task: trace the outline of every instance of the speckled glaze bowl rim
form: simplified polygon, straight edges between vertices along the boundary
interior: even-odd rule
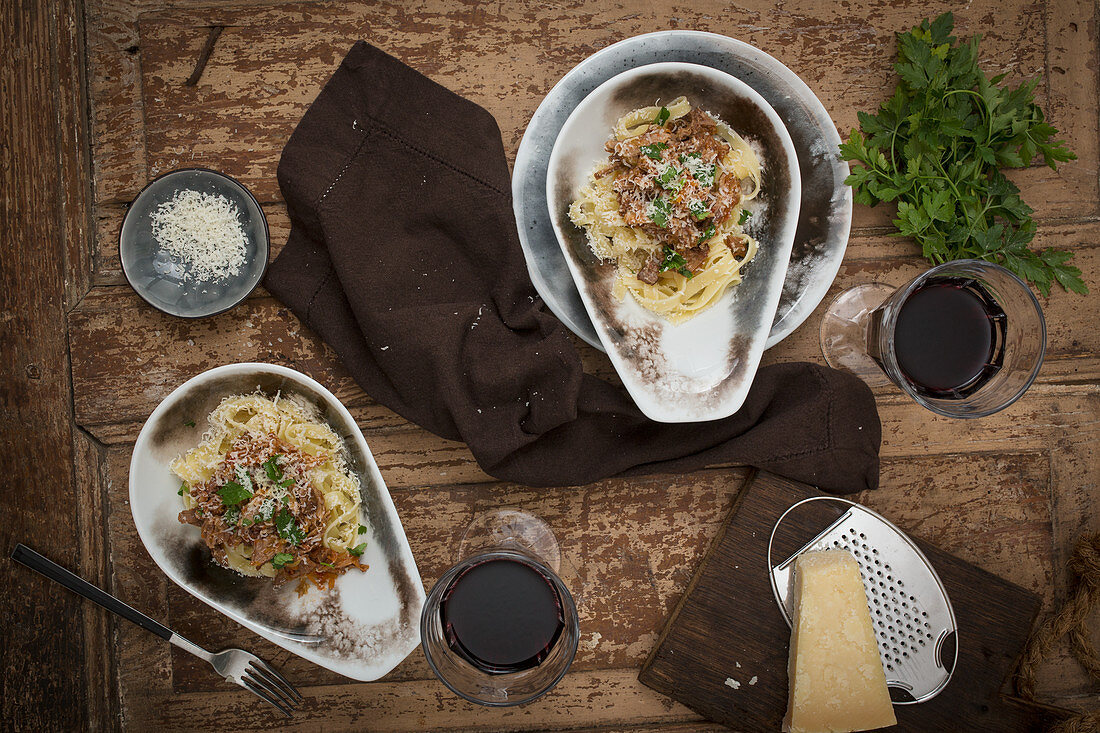
[[[261,204],[252,192],[243,184],[235,178],[223,172],[200,166],[192,166],[168,171],[157,176],[148,182],[138,193],[128,207],[119,230],[118,245],[121,269],[128,285],[142,300],[155,309],[170,316],[190,320],[198,320],[223,314],[244,302],[262,282],[266,274],[270,258],[270,228]],[[124,233],[126,222],[135,210],[140,200],[152,186],[162,179],[178,174],[189,172],[200,172],[224,179],[239,188],[255,205],[263,226],[263,238],[256,241],[258,258],[262,255],[263,265],[255,280],[245,292],[237,299],[223,308],[209,313],[197,314],[179,314],[168,311],[148,298],[141,288],[135,284],[127,268],[125,259],[122,255]]]
[[[576,323],[565,302],[546,295],[554,293],[552,282],[536,263],[535,246],[526,230],[531,219],[521,218],[520,214],[530,214],[523,197],[529,169],[538,169],[537,143],[531,133],[536,122],[545,126],[552,113],[546,103],[563,89],[583,78],[586,71],[608,58],[613,58],[649,40],[682,39],[696,39],[758,55],[767,62],[772,73],[780,77],[806,104],[811,119],[828,121],[822,139],[834,146],[842,141],[828,111],[812,88],[795,72],[775,57],[754,45],[722,33],[691,29],[672,29],[639,34],[614,42],[585,57],[571,68],[550,88],[532,115],[518,145],[512,180],[513,206],[529,275],[535,288],[551,311],[576,336],[599,350],[605,350],[595,333],[588,333],[582,324]],[[849,239],[852,222],[853,203],[850,187],[842,186],[845,197],[841,207],[847,211],[837,232],[839,252],[832,266],[827,269],[828,282],[810,291],[814,293],[812,306],[800,297],[781,319],[774,323],[766,345],[766,350],[778,344],[805,323],[824,299],[840,268]],[[541,203],[545,209],[546,198],[544,189]],[[560,131],[560,127],[554,131],[555,138]]]
[[[193,391],[225,376],[262,373],[275,375],[297,384],[320,395],[337,414],[356,430],[350,438],[356,441],[366,463],[362,470],[367,473],[374,472],[381,481],[379,497],[399,537],[401,553],[399,557],[413,582],[414,600],[420,606],[412,609],[412,617],[418,620],[426,597],[420,573],[398,512],[363,433],[349,411],[335,395],[317,380],[289,367],[259,362],[244,362],[218,366],[195,375],[178,386],[156,406],[143,425],[135,442],[128,471],[128,495],[132,518],[140,540],[158,569],[176,585],[211,608],[288,651],[308,661],[358,681],[372,681],[386,675],[420,646],[418,621],[413,624],[413,633],[407,644],[395,652],[392,664],[376,675],[357,675],[345,668],[335,668],[323,655],[309,655],[310,642],[289,637],[277,630],[257,622],[199,592],[172,568],[160,562],[158,555],[163,554],[162,545],[138,516],[138,506],[145,506],[145,501],[139,496],[138,463],[143,457],[152,455],[149,443],[159,423],[177,403],[187,398]]]
[[[658,62],[628,69],[607,79],[590,92],[570,113],[559,132],[549,157],[546,180],[547,200],[552,227],[582,301],[609,358],[635,404],[651,420],[668,423],[686,423],[721,419],[734,414],[742,407],[759,367],[782,292],[798,222],[801,203],[801,178],[796,148],[782,119],[762,95],[745,82],[726,72],[704,65],[687,62]],[[741,352],[745,367],[731,369],[721,383],[742,381],[713,406],[696,405],[694,409],[684,409],[682,400],[674,410],[652,388],[646,389],[626,353],[609,342],[612,325],[591,301],[595,286],[584,282],[580,272],[584,267],[573,253],[571,245],[562,229],[563,224],[557,212],[565,202],[561,201],[559,189],[551,183],[561,177],[560,167],[571,165],[562,160],[571,129],[594,110],[613,102],[614,91],[648,77],[672,74],[684,72],[702,77],[716,87],[724,87],[760,111],[782,149],[782,158],[789,178],[787,190],[773,194],[787,205],[788,210],[775,230],[777,241],[770,243],[770,249],[786,248],[785,256],[773,265],[774,269],[756,273],[766,275],[769,285],[760,293],[774,302],[766,310],[768,319],[759,325],[764,337]],[[704,322],[691,319],[676,325],[649,311],[638,311],[648,320],[664,329],[704,332]],[[608,128],[588,133],[606,138],[611,132]],[[583,166],[572,163],[574,170],[590,170],[595,160]],[[727,302],[736,294],[728,289],[720,300]],[[745,332],[760,336],[757,328]],[[731,339],[740,331],[728,333]]]

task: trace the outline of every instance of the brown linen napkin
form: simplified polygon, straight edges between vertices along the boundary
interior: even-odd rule
[[[750,464],[836,492],[851,492],[878,486],[880,426],[871,391],[857,378],[812,364],[783,364],[762,368],[741,411],[727,419],[697,424],[659,424],[644,418],[623,389],[583,373],[580,357],[562,325],[549,313],[531,285],[518,239],[511,203],[509,173],[499,130],[491,115],[368,44],[357,42],[305,115],[284,150],[277,174],[293,225],[286,248],[269,269],[265,285],[338,353],[356,380],[373,399],[441,437],[466,442],[482,469],[496,478],[539,486],[583,484],[621,473],[684,472],[719,463]]]

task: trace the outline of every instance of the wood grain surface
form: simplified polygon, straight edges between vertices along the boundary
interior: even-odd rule
[[[788,708],[788,647],[775,641],[791,637],[791,630],[778,609],[768,577],[768,552],[774,550],[770,562],[778,565],[839,520],[848,507],[832,502],[812,502],[788,514],[772,540],[772,529],[786,510],[798,501],[823,495],[812,487],[760,471],[750,478],[728,515],[638,675],[644,684],[673,697],[709,718],[749,730],[778,730]],[[999,695],[1020,655],[1041,601],[1037,595],[930,545],[914,533],[913,537],[935,570],[951,602],[960,641],[950,683],[932,699],[920,704],[896,706],[897,731],[988,730],[1043,730],[1040,711],[1021,708]],[[895,610],[898,640],[904,637],[899,609]]]
[[[1093,0],[975,0],[969,3],[855,0],[845,4],[746,2],[479,3],[456,0],[357,2],[277,2],[270,0],[54,0],[0,5],[3,104],[0,108],[0,344],[3,469],[16,478],[3,498],[5,548],[25,540],[203,645],[248,647],[282,668],[307,697],[289,727],[304,730],[717,730],[695,712],[641,685],[637,672],[749,474],[744,467],[717,466],[690,475],[650,476],[537,491],[494,481],[479,469],[464,445],[436,438],[369,399],[322,342],[262,288],[230,313],[199,321],[174,320],[149,308],[124,284],[116,240],[128,203],[153,176],[173,168],[200,164],[236,175],[260,197],[271,226],[273,255],[282,248],[290,225],[274,178],[278,156],[295,124],[354,41],[363,38],[494,113],[511,161],[531,114],[554,83],[589,54],[634,34],[676,28],[715,31],[753,43],[782,60],[811,86],[845,136],[860,109],[873,110],[892,90],[893,33],[952,8],[959,35],[983,34],[981,65],[1016,82],[1038,77],[1037,99],[1080,158],[1054,172],[1040,165],[1012,174],[1040,224],[1036,245],[1072,249],[1094,295],[1084,298],[1057,292],[1042,301],[1049,329],[1047,358],[1037,384],[1011,409],[978,421],[952,421],[923,410],[890,386],[875,391],[883,425],[881,488],[858,499],[930,543],[1039,594],[1048,612],[1064,598],[1065,561],[1077,537],[1100,530],[1100,135],[1098,8]],[[545,517],[563,540],[563,579],[576,596],[582,633],[576,664],[557,689],[533,704],[508,710],[479,709],[449,694],[415,653],[379,683],[356,684],[298,659],[240,628],[166,581],[140,543],[128,507],[128,463],[138,429],[159,401],[186,379],[214,366],[247,359],[287,364],[321,380],[347,405],[363,429],[393,496],[427,586],[453,562],[462,528],[479,510],[516,505]],[[2,713],[17,729],[252,730],[282,725],[255,698],[222,682],[198,661],[6,564],[0,570],[4,615]],[[889,237],[890,207],[856,207],[852,239],[831,294],[868,279],[901,284],[926,267],[912,241]],[[1079,710],[1100,706],[1100,693],[1065,649],[1060,647],[1039,676],[1043,702]],[[820,359],[817,332],[823,306],[794,334],[765,354],[765,362]],[[186,86],[212,26],[225,26],[196,85]],[[577,342],[587,371],[615,380],[606,356]],[[46,519],[38,508],[49,502],[57,509]]]

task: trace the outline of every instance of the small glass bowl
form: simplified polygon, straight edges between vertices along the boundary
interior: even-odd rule
[[[119,250],[123,272],[129,284],[141,298],[154,307],[170,315],[186,318],[201,318],[222,313],[242,302],[259,284],[266,270],[270,243],[268,225],[259,202],[242,184],[227,175],[205,168],[188,168],[171,171],[151,181],[138,195],[127,212],[120,231]],[[236,205],[246,237],[245,262],[237,275],[216,280],[191,280],[183,277],[183,267],[160,248],[153,234],[151,215],[163,203],[169,200],[178,192],[187,189],[223,196]]]

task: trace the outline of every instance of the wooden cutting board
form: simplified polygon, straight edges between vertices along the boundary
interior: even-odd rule
[[[769,535],[780,514],[795,502],[820,493],[812,487],[759,471],[743,490],[641,670],[640,682],[677,700],[710,719],[744,731],[779,731],[787,705],[787,667],[790,630],[777,607],[770,584],[766,557]],[[957,620],[960,643],[956,670],[947,687],[932,700],[919,704],[894,706],[899,725],[889,731],[1038,731],[1044,723],[1037,711],[1012,701],[1002,695],[1039,608],[1039,596],[914,538],[935,568],[948,592]],[[804,523],[809,536],[833,522],[843,511],[831,502],[814,502],[783,520]],[[773,560],[778,563],[797,550],[801,545],[775,548]]]

